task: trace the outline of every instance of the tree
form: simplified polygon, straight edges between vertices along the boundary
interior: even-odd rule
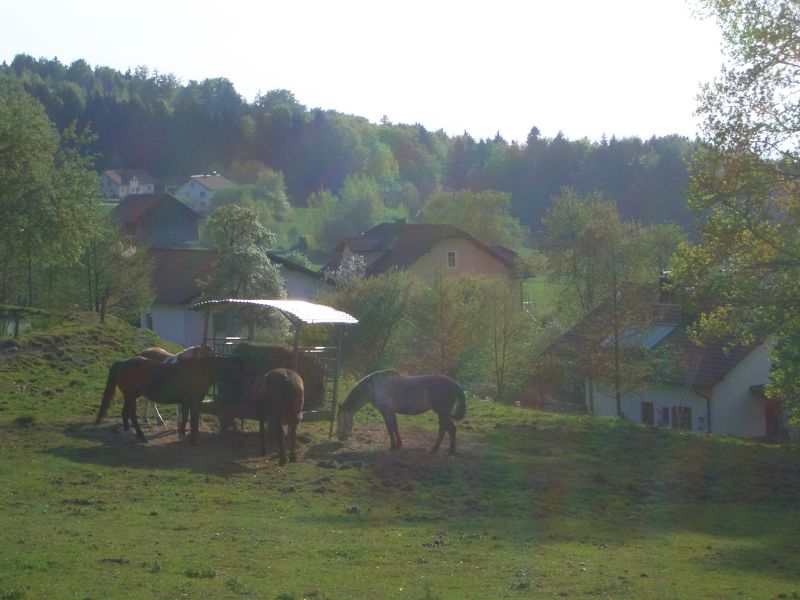
[[[407,320],[413,285],[406,272],[394,271],[370,278],[350,277],[337,286],[337,291],[322,296],[321,301],[351,314],[358,318],[358,324],[346,330],[344,334],[346,352],[344,358],[347,370],[359,377],[376,370],[394,365],[398,350],[396,341],[398,331]]]
[[[800,352],[800,110],[796,95],[800,80],[800,4],[779,0],[702,0],[701,7],[721,25],[727,62],[718,79],[704,87],[698,111],[703,118],[704,149],[692,161],[689,194],[690,206],[700,218],[700,239],[696,245],[682,245],[676,264],[678,287],[703,312],[697,326],[698,336],[723,338],[733,343],[746,343],[773,334],[775,341],[771,367],[774,383],[766,389],[770,397],[788,401],[795,420],[800,420],[800,401],[796,358]]]
[[[445,223],[453,225],[469,233],[488,244],[501,244],[511,247],[520,247],[525,238],[521,224],[510,213],[511,198],[509,194],[495,191],[472,192],[466,189],[458,192],[440,192],[433,195],[422,210],[425,223]]]
[[[283,175],[280,171],[274,171],[270,169],[265,169],[258,173],[256,181],[252,187],[252,196],[256,202],[264,204],[272,220],[283,220],[287,217],[291,210],[286,192],[286,188]]]
[[[90,232],[89,217],[99,194],[96,185],[96,176],[90,168],[91,157],[85,153],[86,136],[77,135],[73,127],[60,135],[49,121],[42,106],[22,89],[18,83],[0,77],[0,212],[3,216],[0,230],[0,302],[14,302],[30,305],[37,304],[35,285],[37,273],[56,264],[66,264],[77,259]]]
[[[253,211],[234,204],[219,208],[210,215],[206,227],[206,232],[219,254],[218,258],[208,279],[200,284],[204,298],[286,298],[284,282],[278,267],[270,261],[267,252],[274,242],[274,235],[264,228]],[[258,316],[255,321],[264,327],[274,327],[285,331],[286,322],[269,311]],[[240,326],[246,321],[243,313],[232,313],[233,324]]]
[[[614,394],[618,415],[622,416],[621,400],[624,392],[641,386],[648,371],[641,348],[634,343],[635,334],[647,325],[652,312],[657,280],[653,248],[639,224],[622,221],[614,204],[595,193],[584,197],[567,188],[555,201],[543,220],[545,235],[543,249],[546,259],[546,269],[551,279],[564,285],[559,305],[562,316],[569,324],[579,322],[579,335],[570,336],[574,343],[570,351],[571,367],[589,383],[589,412],[593,412],[592,397],[595,382],[607,383]]]
[[[83,288],[88,310],[99,313],[101,322],[105,320],[106,314],[110,312],[132,323],[138,323],[141,311],[152,304],[154,296],[150,283],[153,265],[148,257],[145,249],[135,245],[134,241],[121,234],[117,226],[109,221],[107,215],[97,215],[95,228],[93,234],[86,245],[75,273],[75,280],[86,282]]]

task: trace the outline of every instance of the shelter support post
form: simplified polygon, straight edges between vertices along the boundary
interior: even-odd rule
[[[342,340],[342,331],[337,326],[334,330],[335,358],[335,375],[333,383],[333,390],[331,404],[331,419],[329,429],[329,439],[332,439],[334,423],[337,417],[338,403],[338,388],[341,375],[341,362]]]

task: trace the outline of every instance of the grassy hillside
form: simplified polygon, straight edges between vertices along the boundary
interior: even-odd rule
[[[383,424],[374,412],[358,413],[353,438],[343,446],[328,439],[326,424],[303,423],[301,461],[285,468],[257,455],[258,441],[252,423],[241,436],[221,437],[207,420],[197,448],[179,441],[172,429],[149,428],[151,444],[138,444],[120,429],[118,400],[103,425],[92,425],[109,363],[160,342],[149,334],[115,322],[103,325],[77,317],[22,338],[19,352],[0,357],[0,598],[310,598],[800,598],[800,455],[796,449],[652,429],[611,420],[568,417],[506,407],[469,399],[467,419],[459,425],[459,456],[427,455],[436,427],[431,415],[400,419],[406,447],[390,454]]]

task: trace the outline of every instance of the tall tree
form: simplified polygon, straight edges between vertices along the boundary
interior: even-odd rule
[[[97,200],[96,176],[90,168],[90,158],[83,151],[85,139],[69,129],[60,136],[48,119],[42,106],[15,82],[0,77],[0,213],[2,217],[0,241],[0,302],[17,302],[30,305],[37,303],[35,284],[36,271],[59,263],[76,259],[89,233],[89,215]]]
[[[727,60],[718,79],[704,87],[698,111],[704,118],[703,135],[707,147],[693,160],[689,199],[691,208],[701,217],[699,244],[683,246],[677,263],[680,286],[704,313],[698,325],[699,334],[746,343],[770,334],[776,337],[772,363],[773,384],[768,387],[768,395],[791,403],[796,421],[800,416],[797,357],[800,352],[800,106],[796,95],[800,82],[800,4],[773,0],[703,0],[700,5],[721,26]]]
[[[556,201],[543,220],[545,235],[543,245],[549,277],[563,286],[560,310],[567,323],[579,322],[579,335],[572,336],[571,366],[587,380],[589,392],[588,411],[592,412],[592,396],[595,383],[601,382],[610,387],[615,399],[618,415],[622,416],[622,393],[641,386],[647,369],[641,349],[633,340],[637,337],[634,333],[647,326],[653,307],[657,277],[651,245],[642,228],[635,223],[622,221],[614,204],[595,194],[584,197],[567,188]]]
[[[501,244],[511,247],[520,247],[525,239],[523,229],[518,220],[510,214],[511,198],[509,194],[490,190],[479,192],[461,190],[457,192],[438,192],[429,199],[423,210],[423,218],[426,223],[448,223],[468,232],[488,244]]]

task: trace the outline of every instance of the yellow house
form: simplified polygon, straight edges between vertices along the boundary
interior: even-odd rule
[[[361,236],[344,239],[338,243],[334,256],[325,267],[326,272],[335,272],[344,257],[354,254],[363,257],[365,265],[365,276],[375,276],[396,268],[408,271],[422,281],[431,281],[439,275],[449,276],[464,273],[480,274],[491,277],[511,277],[517,258],[516,253],[501,246],[489,246],[468,233],[451,225],[441,224],[413,224],[400,221],[391,223],[382,223],[364,232]]]

